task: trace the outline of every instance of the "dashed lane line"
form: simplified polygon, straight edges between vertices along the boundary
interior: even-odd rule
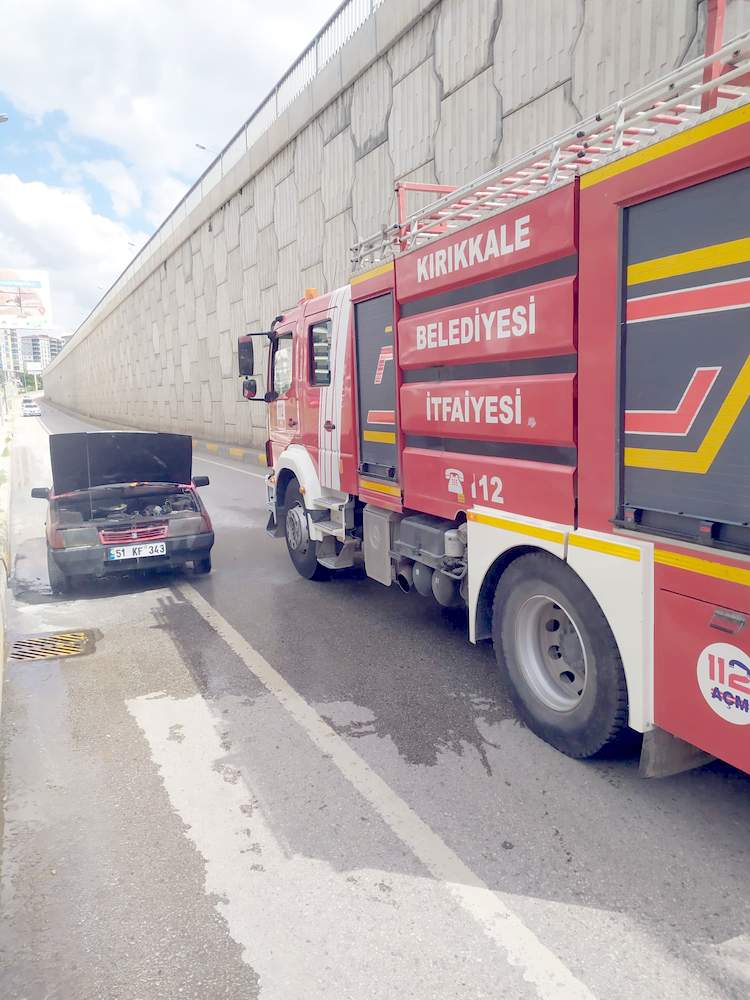
[[[356,789],[394,833],[436,879],[443,883],[454,898],[501,950],[510,964],[521,969],[525,980],[535,987],[540,1000],[594,1000],[592,993],[492,890],[330,726],[274,668],[189,583],[179,583],[176,589],[276,699],[303,730],[315,746],[332,762],[351,785]]]

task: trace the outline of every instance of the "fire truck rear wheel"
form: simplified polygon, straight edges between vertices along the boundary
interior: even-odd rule
[[[319,543],[309,537],[307,516],[305,511],[304,500],[297,481],[291,479],[286,490],[282,515],[286,542],[290,558],[299,574],[308,580],[319,580],[328,578],[330,572],[318,562],[317,556]]]
[[[538,552],[519,557],[501,576],[495,595],[492,633],[498,664],[509,680],[512,696],[520,716],[532,731],[567,755],[577,758],[592,757],[627,733],[628,703],[624,672],[614,636],[596,600],[584,583],[565,563],[550,554]]]

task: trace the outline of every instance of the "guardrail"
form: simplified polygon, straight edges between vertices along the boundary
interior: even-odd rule
[[[201,201],[222,179],[283,112],[315,78],[329,61],[336,55],[385,0],[344,0],[314,38],[189,190],[153,235],[109,287],[77,329],[94,317],[111,295],[121,289],[127,282],[160,248]]]

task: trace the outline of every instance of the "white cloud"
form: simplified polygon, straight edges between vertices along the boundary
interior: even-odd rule
[[[74,330],[118,274],[124,269],[134,252],[129,242],[139,246],[146,240],[146,234],[129,230],[122,224],[94,212],[83,191],[53,187],[40,182],[25,182],[13,174],[0,174],[0,266],[37,268],[50,272],[54,325],[66,332]]]
[[[198,142],[216,151],[226,143],[338,5],[339,0],[287,0],[273,5],[265,0],[126,0],[70,0],[63,4],[40,0],[6,0],[3,10],[2,73],[0,88],[15,108],[45,126],[44,115],[63,111],[66,120],[55,119],[43,148],[62,188],[24,180],[12,174],[0,175],[0,266],[41,268],[50,272],[55,324],[72,331],[133,256],[148,234],[129,230],[122,220],[140,218],[156,229],[191,184],[210,163],[213,155],[195,149]],[[84,190],[92,178],[108,192],[115,220],[96,213]],[[81,152],[83,139],[105,143],[123,155],[121,160],[110,153]]]
[[[79,165],[81,172],[97,181],[109,194],[115,214],[120,217],[126,217],[141,207],[141,195],[139,189],[127,167],[120,160],[106,160],[84,161]]]
[[[229,139],[334,9],[338,0],[288,0],[274,5],[262,0],[126,0],[69,0],[64,4],[50,4],[48,0],[9,0],[3,20],[3,90],[18,110],[39,117],[56,108],[66,114],[72,134],[97,138],[121,150],[145,196],[143,201],[150,216],[164,203],[158,189],[165,176],[193,181],[211,159],[194,148],[196,142],[218,149]],[[124,197],[120,186],[115,197]]]

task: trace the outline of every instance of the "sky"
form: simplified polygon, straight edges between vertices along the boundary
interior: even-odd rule
[[[0,66],[0,110],[10,117],[0,128],[0,267],[47,269],[50,276],[54,328],[63,333],[73,332],[107,288],[339,5],[337,0],[129,0],[6,0],[3,9],[2,62]]]

